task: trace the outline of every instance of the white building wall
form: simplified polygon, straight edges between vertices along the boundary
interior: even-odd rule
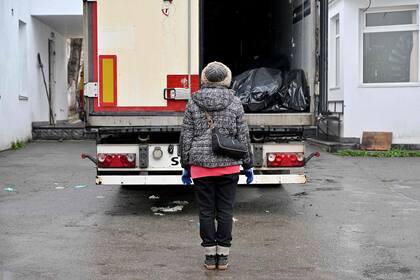
[[[31,101],[30,87],[25,87],[27,92],[21,92],[20,87],[21,79],[25,79],[19,68],[19,20],[26,22],[26,36],[28,42],[28,35],[29,31],[28,24],[30,20],[28,7],[20,0],[4,0],[0,2],[0,34],[2,34],[2,43],[0,49],[0,139],[0,150],[10,147],[10,143],[17,139],[26,139],[30,138],[31,132],[31,108],[30,99]],[[27,96],[29,101],[19,100],[19,95]],[[27,50],[29,46],[24,46]],[[25,75],[28,76],[28,70]],[[27,54],[29,57],[29,50]]]
[[[360,72],[361,56],[360,44],[361,40],[360,29],[360,17],[361,9],[366,8],[369,1],[363,0],[343,0],[344,5],[342,11],[342,52],[343,92],[345,105],[344,114],[344,137],[356,137],[361,138],[363,131],[382,131],[393,132],[393,142],[397,144],[420,144],[420,116],[419,112],[420,104],[420,85],[410,86],[404,87],[391,85],[382,87],[374,86],[365,86],[361,85]],[[385,0],[372,0],[372,8],[376,7],[406,5],[419,5],[420,0],[403,0],[399,1]]]
[[[328,78],[330,84],[328,86],[329,90],[329,94],[328,99],[331,101],[342,101],[344,98],[343,87],[344,89],[344,82],[343,78],[346,71],[346,69],[342,67],[342,62],[339,68],[339,74],[340,72],[339,80],[340,82],[338,87],[331,84],[332,78],[332,72],[334,68],[333,62],[335,58],[334,53],[331,51],[334,46],[333,40],[335,40],[334,35],[333,27],[331,24],[332,19],[338,16],[339,18],[341,34],[340,41],[341,39],[341,45],[345,45],[343,41],[345,36],[343,34],[343,26],[345,21],[344,12],[344,2],[341,0],[337,0],[331,2],[329,9],[329,51],[329,70],[330,68],[329,75],[329,80]],[[340,61],[343,62],[343,52],[340,52]]]
[[[40,69],[37,60],[37,53],[41,53],[48,86],[48,42],[53,32],[56,46],[56,60],[55,75],[56,79],[55,94],[53,101],[54,112],[57,120],[66,120],[68,115],[67,94],[67,64],[68,56],[67,39],[51,27],[44,24],[32,16],[31,7],[37,6],[37,12],[47,11],[41,14],[53,13],[52,8],[57,8],[59,13],[64,13],[68,7],[68,1],[59,1],[51,6],[51,1],[11,0],[0,0],[0,31],[2,43],[0,49],[0,150],[8,149],[13,141],[19,140],[24,141],[31,139],[32,121],[48,121],[48,103]],[[19,20],[26,23],[26,41],[19,37]],[[22,53],[26,53],[26,59],[22,57]],[[80,7],[73,2],[73,6]]]
[[[82,6],[83,0],[30,0],[31,14],[34,15],[80,15],[82,11]]]
[[[343,0],[329,0],[329,15],[328,28],[329,32],[328,37],[329,46],[328,59],[329,63],[328,68],[329,69],[328,74],[328,101],[329,99],[328,109],[330,112],[339,113],[343,112],[344,90],[344,77],[346,70],[343,66],[343,52],[339,50],[339,65],[336,66],[336,50],[335,46],[336,42],[335,20],[339,18],[340,40],[340,46],[344,44],[343,39],[343,24],[345,20],[344,15],[344,4]],[[339,127],[338,123],[333,122],[334,126],[329,123],[333,135],[336,136],[343,137],[344,133],[343,127],[345,126],[344,115],[339,114],[341,122]],[[336,67],[338,70],[338,83],[336,83],[335,76],[337,74]]]

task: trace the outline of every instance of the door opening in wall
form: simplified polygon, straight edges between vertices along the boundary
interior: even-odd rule
[[[49,85],[48,83],[49,91],[49,101],[50,105],[52,108],[51,109],[53,116],[50,116],[50,119],[55,120],[56,118],[55,119],[56,114],[54,108],[55,87],[56,80],[55,75],[55,59],[56,53],[55,48],[55,44],[54,40],[49,39],[48,42],[48,69]]]
[[[28,99],[27,94],[27,62],[28,57],[27,48],[27,32],[26,23],[20,20],[19,21],[19,58],[18,56],[19,62],[19,100],[26,100]]]

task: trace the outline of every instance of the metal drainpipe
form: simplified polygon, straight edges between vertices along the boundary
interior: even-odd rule
[[[318,115],[325,115],[328,111],[328,0],[320,0],[320,60],[319,67],[320,91],[318,107]]]

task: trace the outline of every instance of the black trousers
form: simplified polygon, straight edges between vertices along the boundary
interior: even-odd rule
[[[198,203],[199,207],[200,235],[202,240],[201,246],[205,247],[209,247],[218,245],[230,248],[232,239],[232,222],[235,196],[239,178],[239,174],[231,174],[229,175],[219,176],[194,179],[196,199]],[[216,230],[215,219],[217,222],[217,228]]]

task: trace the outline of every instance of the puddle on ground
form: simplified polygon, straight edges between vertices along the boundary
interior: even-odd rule
[[[317,188],[314,190],[319,191],[340,191],[344,189],[341,187],[323,187],[325,188],[320,187],[322,188]]]

